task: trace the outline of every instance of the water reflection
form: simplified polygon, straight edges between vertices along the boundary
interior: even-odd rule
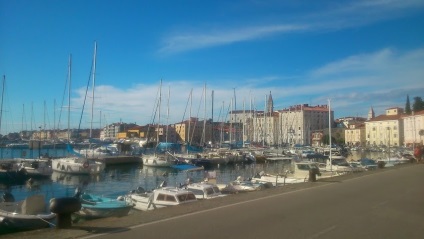
[[[89,183],[94,182],[100,182],[100,175],[82,175],[68,174],[54,171],[51,177],[52,181],[58,183],[65,185],[74,186],[87,186]]]

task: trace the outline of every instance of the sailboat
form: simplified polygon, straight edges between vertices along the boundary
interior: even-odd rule
[[[160,127],[161,95],[162,79],[160,82],[159,94],[158,105],[157,103],[158,111],[158,120],[159,118],[156,128],[156,145],[154,154],[144,154],[142,157],[143,165],[145,166],[162,167],[169,167],[175,164],[176,159],[168,150],[168,148],[173,145],[170,143],[164,143],[159,140]]]
[[[83,157],[79,154],[73,151],[72,147],[68,143],[67,148],[69,153],[71,153],[71,156],[56,159],[52,160],[52,167],[54,171],[65,173],[74,174],[99,174],[104,170],[105,166],[104,162],[93,161]],[[70,100],[71,78],[71,55],[69,59],[68,76],[69,90],[68,97],[68,142],[70,142]]]

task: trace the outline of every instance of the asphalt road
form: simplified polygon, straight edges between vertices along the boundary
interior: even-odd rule
[[[326,181],[283,187],[279,189],[272,189],[261,192],[243,195],[232,195],[216,201],[212,200],[189,206],[179,206],[174,209],[143,213],[134,218],[112,219],[94,222],[76,227],[72,230],[56,229],[50,229],[52,238],[59,238],[53,235],[61,235],[60,238],[164,238],[214,238],[231,238],[250,239],[265,238],[269,239],[276,238],[381,238],[389,239],[394,238],[424,238],[424,164],[413,164],[365,173],[361,173],[350,176],[335,177]],[[28,236],[32,238],[48,238],[46,230],[31,234],[16,234],[15,238]]]

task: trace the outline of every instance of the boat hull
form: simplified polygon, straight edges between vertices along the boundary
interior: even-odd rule
[[[105,167],[104,163],[100,162],[90,162],[88,163],[85,159],[75,158],[61,158],[63,159],[58,159],[52,160],[52,167],[54,171],[59,172],[71,174],[97,174],[101,173],[104,169]]]
[[[7,231],[19,231],[32,230],[51,227],[55,221],[56,215],[52,213],[43,215],[28,215],[8,213],[6,214],[0,212],[0,232]]]

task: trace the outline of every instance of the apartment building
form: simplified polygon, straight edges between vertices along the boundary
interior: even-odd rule
[[[329,124],[329,120],[334,123],[334,111],[329,112],[330,110],[327,105],[323,105],[311,106],[307,104],[303,104],[301,105],[295,105],[279,111],[280,133],[281,140],[283,144],[287,144],[294,145],[292,144],[312,145],[313,138],[313,132],[321,132],[326,128],[328,132]],[[315,138],[319,136],[314,136]]]

